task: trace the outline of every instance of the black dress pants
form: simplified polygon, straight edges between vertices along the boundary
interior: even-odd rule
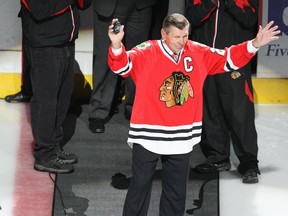
[[[23,40],[24,45],[23,43],[22,56],[22,77],[21,75],[22,80],[21,88],[21,92],[26,95],[32,96],[32,90],[31,79],[30,75],[31,67],[29,63],[28,56],[27,57],[28,53],[26,52],[25,45],[25,41]]]
[[[175,155],[161,155],[150,152],[138,144],[133,144],[132,165],[132,177],[127,194],[123,211],[123,216],[146,216],[148,211],[151,193],[153,177],[159,158],[161,158],[162,166],[162,192],[160,202],[160,216],[183,216],[185,211],[186,189],[187,180],[189,175],[190,165],[191,153]]]
[[[230,136],[233,144],[234,151],[240,162],[238,169],[239,173],[244,173],[249,169],[254,169],[258,172],[258,161],[257,157],[258,151],[257,138],[257,134],[255,126],[255,117],[252,82],[250,73],[246,71],[239,77],[235,79],[231,77],[232,73],[226,73],[207,77],[204,84],[204,99],[203,126],[202,139],[200,145],[203,152],[207,158],[207,162],[214,163],[229,159],[230,155]]]
[[[31,48],[33,47],[26,46],[26,51],[28,51],[29,62],[31,66],[31,78],[33,94],[30,104],[31,120],[32,133],[36,143],[34,149],[35,161],[47,161],[56,157],[56,153],[60,147],[59,143],[62,139],[62,125],[66,116],[70,103],[74,80],[74,64],[75,48],[73,43],[57,47]]]
[[[137,11],[135,3],[123,1],[118,2],[113,15],[110,17],[104,17],[100,15],[94,10],[94,23],[93,68],[93,89],[89,106],[89,118],[107,119],[111,113],[115,99],[115,93],[117,86],[120,77],[112,72],[109,68],[107,63],[108,49],[111,43],[107,33],[109,25],[111,25],[112,18],[118,18],[121,23],[125,26],[125,37],[123,41],[127,50],[142,42],[146,41],[148,39],[152,15],[152,7],[148,7]],[[126,93],[125,110],[131,113],[135,92],[135,86],[131,78],[126,78]]]

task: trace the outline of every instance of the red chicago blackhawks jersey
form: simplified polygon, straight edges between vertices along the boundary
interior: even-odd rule
[[[251,42],[247,42],[221,50],[217,49],[213,49],[204,45],[188,40],[179,54],[174,56],[173,53],[162,40],[146,41],[127,52],[123,45],[121,54],[116,55],[110,46],[108,61],[109,66],[113,72],[124,77],[131,76],[135,83],[136,87],[135,99],[133,107],[128,138],[128,144],[132,147],[133,142],[139,144],[150,151],[159,154],[181,154],[190,152],[195,144],[199,143],[201,138],[202,122],[202,89],[204,81],[207,75],[216,74],[238,69],[248,63],[255,54],[248,52],[248,48],[252,47]]]

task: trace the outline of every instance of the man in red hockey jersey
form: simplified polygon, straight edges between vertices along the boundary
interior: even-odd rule
[[[202,90],[204,81],[207,75],[222,73],[241,67],[249,62],[261,46],[278,39],[276,35],[280,33],[277,26],[272,27],[273,21],[263,28],[260,26],[256,39],[223,49],[211,48],[188,39],[190,24],[184,16],[179,14],[170,14],[164,20],[161,32],[162,40],[147,41],[127,52],[121,42],[124,35],[124,26],[121,26],[120,33],[116,34],[113,30],[113,23],[118,20],[114,18],[108,32],[112,43],[109,49],[108,64],[113,72],[124,77],[131,76],[136,86],[136,91],[128,138],[128,144],[132,147],[132,177],[126,198],[123,212],[123,216],[138,215],[147,215],[152,187],[152,179],[159,157],[162,163],[162,192],[160,204],[160,215],[182,216],[185,210],[186,188],[186,183],[189,173],[191,152],[194,145],[200,142],[202,126]],[[175,105],[163,102],[170,98],[175,98]]]

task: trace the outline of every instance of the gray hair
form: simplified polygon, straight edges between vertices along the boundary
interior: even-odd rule
[[[186,17],[181,14],[177,13],[173,13],[169,15],[168,15],[165,17],[162,25],[162,29],[166,32],[169,32],[169,28],[172,26],[173,26],[181,30],[182,30],[188,26],[188,28],[190,28],[190,24]]]

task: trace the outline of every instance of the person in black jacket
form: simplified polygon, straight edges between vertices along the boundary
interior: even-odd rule
[[[91,4],[90,0],[59,0],[55,1],[43,0],[21,0],[22,24],[26,50],[29,63],[31,67],[31,79],[33,95],[30,102],[31,120],[32,133],[35,141],[34,152],[35,161],[34,165],[34,169],[45,172],[62,173],[70,173],[74,171],[73,163],[77,162],[77,156],[66,152],[59,146],[63,136],[62,125],[65,118],[70,102],[73,87],[73,83],[74,74],[73,70],[75,58],[75,47],[74,42],[78,36],[78,32],[80,25],[79,8],[83,9],[87,7]]]
[[[204,102],[202,139],[200,145],[202,151],[206,157],[206,161],[194,168],[201,173],[206,173],[218,171],[225,171],[231,169],[230,156],[230,136],[231,138],[235,153],[239,160],[238,172],[243,175],[242,183],[257,183],[259,172],[257,154],[258,154],[257,135],[254,121],[255,117],[253,91],[251,76],[251,62],[248,65],[233,72],[219,75],[207,76],[204,86]],[[191,24],[191,33],[192,39],[199,42],[215,48],[222,48],[251,39],[255,36],[255,27],[257,23],[258,15],[258,0],[187,0],[186,15]]]
[[[108,27],[114,17],[118,17],[120,22],[125,25],[126,32],[125,37],[125,46],[129,49],[138,44],[148,39],[150,29],[153,5],[159,0],[93,0],[94,26],[93,66],[93,89],[89,106],[89,130],[94,133],[103,133],[105,130],[105,124],[113,111],[118,99],[117,84],[119,80],[115,74],[111,73],[107,63],[108,48],[110,44],[110,41],[107,32]],[[135,86],[131,78],[124,79],[125,85],[125,89],[124,114],[127,119],[130,119],[131,112],[134,100]]]

